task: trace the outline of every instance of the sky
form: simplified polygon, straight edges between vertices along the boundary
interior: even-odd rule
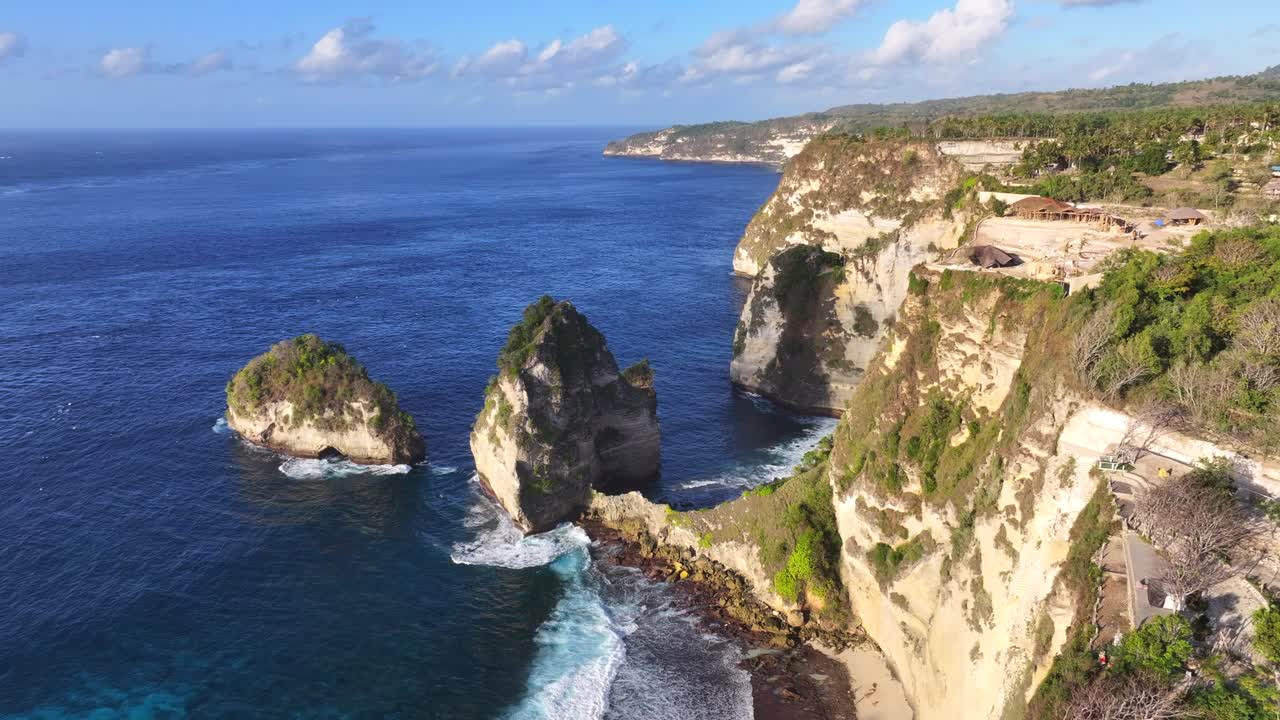
[[[94,0],[4,0],[0,5],[0,127],[364,127],[584,125],[658,126],[728,119],[755,120],[862,102],[895,102],[986,93],[1167,81],[1257,72],[1280,61],[1280,4],[1272,0],[864,0],[547,0],[441,2],[428,0],[135,0],[119,4]]]

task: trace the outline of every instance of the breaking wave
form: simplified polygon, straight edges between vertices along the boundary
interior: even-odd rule
[[[546,566],[561,579],[562,596],[535,634],[536,650],[523,697],[500,716],[508,720],[701,720],[739,720],[752,717],[750,676],[738,666],[743,655],[730,641],[701,632],[691,614],[673,606],[673,597],[665,585],[645,579],[637,570],[593,563],[588,536],[579,527],[564,524],[549,532],[525,537],[495,502],[479,493],[463,524],[475,532],[474,540],[453,545],[452,559],[454,563],[524,569]]]
[[[402,464],[374,465],[364,465],[345,460],[288,458],[278,468],[283,474],[296,479],[324,479],[360,475],[383,476],[405,474],[411,471],[411,466]]]
[[[683,482],[678,487],[683,490],[696,490],[706,488],[735,488],[744,490],[786,476],[803,459],[804,455],[815,447],[822,438],[834,431],[838,421],[834,418],[814,417],[808,421],[808,426],[799,437],[763,449],[746,460],[735,465],[713,477]]]
[[[543,566],[570,552],[586,549],[591,542],[582,529],[571,524],[563,524],[548,532],[526,536],[494,501],[477,493],[478,497],[464,520],[464,525],[476,532],[474,539],[453,544],[451,559],[455,564],[484,565],[514,569],[522,569]]]

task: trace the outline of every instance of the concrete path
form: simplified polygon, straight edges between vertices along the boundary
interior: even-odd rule
[[[1164,561],[1152,546],[1147,543],[1136,533],[1126,530],[1124,536],[1126,563],[1128,570],[1131,603],[1130,608],[1135,627],[1140,627],[1150,618],[1159,615],[1168,615],[1174,612],[1157,605],[1163,594],[1153,591],[1148,586],[1152,580],[1162,574],[1166,568]]]

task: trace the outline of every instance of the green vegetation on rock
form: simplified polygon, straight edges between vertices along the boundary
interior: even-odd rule
[[[699,545],[704,547],[727,541],[752,542],[760,549],[760,559],[772,578],[773,589],[783,598],[814,610],[825,622],[839,626],[848,620],[847,599],[839,571],[841,541],[836,524],[831,488],[827,480],[828,462],[832,441],[829,437],[820,441],[815,449],[809,452],[789,477],[744,492],[741,498],[708,510],[668,513],[667,522],[674,526],[687,527],[699,534]]]
[[[511,375],[518,373],[528,361],[537,344],[538,337],[543,329],[544,322],[556,307],[556,301],[548,295],[543,295],[536,302],[532,303],[524,310],[521,321],[512,327],[505,345],[499,353],[497,363],[501,372]]]
[[[398,407],[395,394],[386,386],[369,378],[366,369],[339,344],[326,342],[314,334],[305,334],[276,344],[266,353],[255,358],[233,376],[226,386],[227,406],[238,415],[249,416],[270,403],[289,402],[292,406],[291,424],[298,425],[309,421],[322,430],[339,431],[348,429],[363,419],[351,408],[354,403],[363,403],[372,414],[368,423],[376,434],[393,444],[417,435],[413,418]]]

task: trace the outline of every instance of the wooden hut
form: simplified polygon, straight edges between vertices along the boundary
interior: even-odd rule
[[[1016,201],[1010,205],[1006,214],[1025,219],[1064,219],[1069,214],[1073,213],[1074,209],[1070,204],[1050,198],[1039,196],[1032,196]]]
[[[989,245],[978,245],[969,247],[968,259],[974,264],[985,269],[1008,267],[1018,264],[1017,258],[1006,253],[997,247]]]
[[[1182,207],[1171,211],[1166,215],[1167,224],[1172,225],[1199,225],[1207,221],[1207,217],[1197,210],[1187,207]]]

